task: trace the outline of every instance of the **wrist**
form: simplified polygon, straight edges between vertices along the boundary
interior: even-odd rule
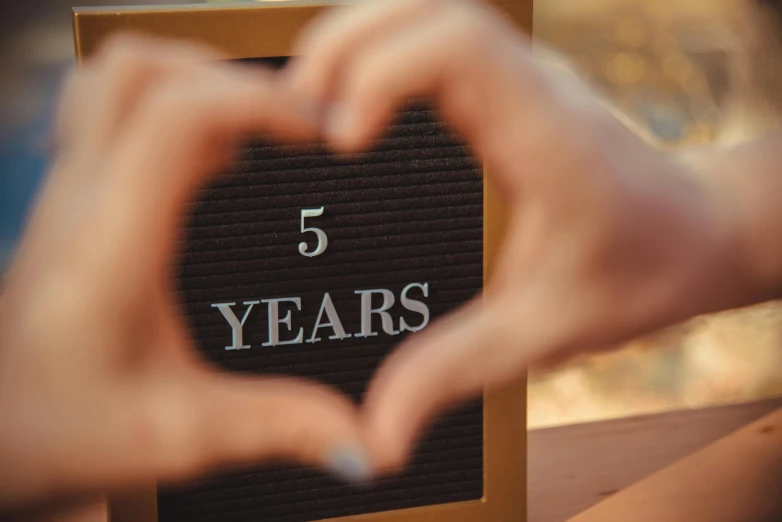
[[[782,243],[771,234],[766,233],[767,226],[762,222],[768,216],[759,216],[753,201],[757,198],[752,194],[759,188],[750,177],[735,176],[722,166],[719,154],[695,152],[688,152],[679,156],[685,172],[700,191],[708,209],[713,259],[706,261],[715,268],[716,275],[714,284],[722,288],[722,298],[717,302],[719,310],[746,306],[779,297],[782,279]]]
[[[36,463],[42,461],[30,458],[31,454],[23,449],[23,441],[35,439],[37,434],[31,431],[29,420],[37,413],[30,408],[30,389],[24,389],[19,386],[20,382],[25,382],[24,371],[17,357],[19,350],[25,350],[24,335],[20,333],[20,320],[17,298],[18,292],[8,294],[8,285],[0,289],[0,424],[5,428],[0,430],[0,470],[14,470],[13,480],[0,481],[0,520],[5,516],[12,518],[24,518],[25,510],[44,496]]]

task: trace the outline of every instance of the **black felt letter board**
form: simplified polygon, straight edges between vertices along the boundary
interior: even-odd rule
[[[422,314],[402,307],[399,294],[410,284],[428,285],[428,297],[423,297],[421,287],[412,287],[408,297],[426,303],[433,320],[472,298],[483,286],[483,187],[480,168],[465,147],[441,123],[425,103],[411,104],[371,152],[352,157],[335,156],[322,149],[272,145],[256,142],[247,146],[235,170],[206,187],[189,215],[177,277],[183,306],[199,350],[219,367],[232,372],[303,376],[333,385],[359,402],[376,368],[409,331],[389,336],[378,314],[372,315],[372,328],[378,335],[361,338],[361,296],[357,291],[385,289],[394,294],[395,303],[388,311],[398,331],[401,317],[412,327],[422,323]],[[483,490],[482,403],[476,403],[442,417],[429,430],[404,476],[381,480],[367,489],[345,485],[316,470],[274,464],[210,477],[186,486],[158,491],[159,522],[250,522],[299,522],[482,498]],[[279,341],[292,341],[302,327],[304,343],[270,346],[267,299],[300,298],[301,311],[294,302],[279,302],[279,319],[291,311],[291,327],[279,324]],[[334,330],[328,326],[318,329],[319,342],[308,342],[327,291],[349,338],[333,340]],[[233,329],[215,304],[229,303],[240,321],[248,307],[242,303],[257,301],[242,327],[244,350],[226,350],[233,342]],[[302,209],[324,209],[321,216],[305,218],[305,226],[322,229],[329,243],[321,255],[310,257],[301,254],[299,244],[306,241],[306,252],[313,253],[318,243],[315,232],[301,232]],[[370,305],[378,309],[383,303],[383,295],[373,294]]]

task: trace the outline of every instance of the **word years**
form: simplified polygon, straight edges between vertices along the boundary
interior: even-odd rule
[[[328,338],[332,340],[342,340],[352,337],[371,337],[379,335],[372,327],[372,315],[380,316],[382,330],[388,335],[399,335],[405,331],[418,332],[429,324],[430,310],[424,301],[412,298],[408,295],[415,289],[425,298],[429,298],[429,283],[411,283],[402,290],[399,299],[401,306],[407,310],[421,315],[420,324],[411,325],[401,316],[398,321],[398,328],[389,310],[394,306],[396,297],[392,291],[385,289],[357,290],[353,293],[360,296],[360,331],[354,334],[346,333],[345,329],[329,293],[324,294],[317,317],[309,335],[305,341],[305,329],[300,327],[293,338],[292,312],[290,308],[284,317],[280,318],[280,303],[291,303],[301,312],[301,297],[291,297],[242,302],[246,308],[240,320],[233,308],[238,305],[234,302],[210,304],[214,308],[218,309],[232,329],[232,344],[224,348],[228,350],[238,350],[251,349],[250,345],[244,343],[243,328],[254,306],[262,304],[267,305],[268,323],[268,342],[261,344],[265,346],[293,345],[305,343],[316,343],[322,341],[320,330],[328,327],[332,333]],[[383,304],[376,308],[372,307],[372,295],[381,295]],[[285,340],[281,340],[281,324],[286,327]]]

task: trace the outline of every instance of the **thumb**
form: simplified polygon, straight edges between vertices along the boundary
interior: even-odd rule
[[[273,459],[293,460],[308,465],[318,466],[348,482],[365,482],[371,478],[372,468],[364,450],[355,407],[348,398],[325,386],[290,378],[266,379],[217,374],[210,372],[202,383],[192,388],[193,398],[187,401],[192,408],[191,422],[170,431],[169,450],[163,456],[163,475],[167,470],[175,472],[170,478],[175,480],[219,465],[243,463]]]
[[[492,314],[492,309],[476,300],[453,314],[446,317],[420,333],[414,334],[384,363],[370,387],[364,406],[369,437],[373,444],[373,453],[379,468],[397,469],[404,465],[417,438],[430,418],[451,404],[479,395],[485,386],[499,384],[518,375],[522,368],[515,350],[502,349],[509,340],[499,315]]]

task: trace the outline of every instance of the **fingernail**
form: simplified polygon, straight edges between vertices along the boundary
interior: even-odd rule
[[[326,468],[329,472],[342,480],[352,484],[367,484],[372,478],[372,469],[364,452],[356,447],[348,446],[343,446],[336,448],[329,453],[326,460]]]

